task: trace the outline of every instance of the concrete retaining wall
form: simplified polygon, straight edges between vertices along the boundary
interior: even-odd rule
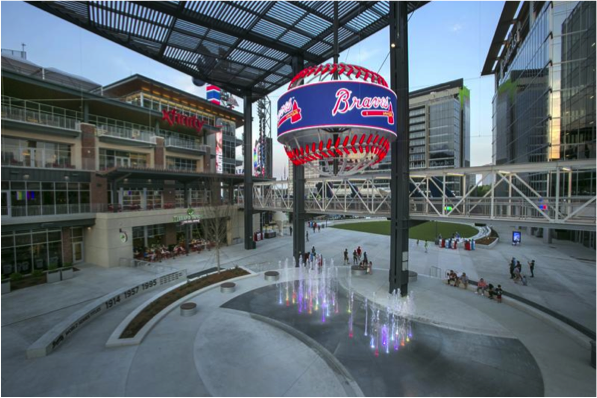
[[[45,356],[58,348],[61,343],[79,329],[87,324],[93,319],[105,313],[120,304],[125,302],[140,293],[156,288],[156,287],[186,278],[186,270],[176,270],[166,272],[158,275],[136,285],[123,288],[108,294],[94,301],[78,311],[77,311],[56,325],[30,346],[26,351],[27,358],[33,358]]]

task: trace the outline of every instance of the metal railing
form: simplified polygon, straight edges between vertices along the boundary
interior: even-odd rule
[[[26,123],[35,124],[69,130],[80,131],[79,120],[60,115],[44,112],[37,110],[28,109],[3,102],[1,109],[1,115],[2,119],[12,120]]]
[[[112,125],[102,124],[97,126],[96,127],[96,132],[99,137],[105,136],[123,139],[127,140],[145,142],[149,144],[156,145],[156,136],[152,133],[136,129],[114,126]]]
[[[165,147],[173,147],[205,152],[208,150],[209,146],[200,144],[194,140],[190,139],[185,139],[177,137],[168,137],[165,141]]]
[[[574,178],[586,178],[581,175],[595,171],[595,161],[567,161],[519,165],[485,166],[476,168],[453,170],[430,170],[421,175],[411,175],[410,180],[411,187],[409,208],[411,217],[419,219],[453,219],[457,221],[491,223],[495,221],[515,222],[519,225],[590,230],[595,230],[597,195],[573,194]],[[304,210],[311,214],[330,214],[389,217],[391,213],[391,197],[388,174],[364,174],[350,179],[332,178],[316,178],[305,181]],[[293,211],[293,196],[290,190],[292,181],[257,182],[253,186],[253,208],[260,210]],[[529,173],[543,173],[551,178],[551,196],[538,193],[524,178]],[[453,177],[457,171],[456,177],[461,178],[462,194],[456,195],[441,187],[446,186],[446,177]],[[240,186],[236,193],[237,203],[242,206],[244,202],[242,190]],[[483,184],[483,180],[489,180],[484,194],[477,194],[479,186]]]
[[[2,216],[10,218],[13,217],[28,217],[43,216],[58,215],[79,214],[94,213],[106,211],[108,205],[100,204],[68,204],[64,205],[38,205],[16,206],[2,206],[1,211]]]

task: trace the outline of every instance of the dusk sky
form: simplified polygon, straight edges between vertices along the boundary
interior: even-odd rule
[[[491,162],[491,125],[493,86],[493,76],[480,78],[480,73],[500,15],[504,2],[431,2],[415,12],[409,23],[410,90],[415,90],[459,78],[463,78],[471,93],[471,165],[483,165]],[[3,2],[1,4],[2,20],[1,48],[20,50],[22,42],[26,44],[28,60],[45,67],[53,67],[88,78],[100,84],[105,85],[137,73],[201,96],[205,96],[205,90],[192,84],[191,77],[86,31],[23,2]],[[389,59],[381,66],[389,50],[388,28],[386,28],[341,54],[340,61],[366,67],[379,72],[389,81]],[[280,178],[287,166],[287,160],[283,150],[276,140],[276,131],[271,131],[274,142],[274,176]],[[272,110],[275,115],[278,98],[285,88],[271,92]],[[253,129],[255,135],[258,127],[256,122]]]

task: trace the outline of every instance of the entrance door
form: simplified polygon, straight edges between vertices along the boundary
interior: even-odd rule
[[[1,215],[10,217],[11,216],[10,205],[10,193],[7,191],[2,191],[1,196]]]
[[[74,242],[73,245],[73,263],[77,263],[82,262],[84,257],[83,248],[83,242]]]
[[[118,166],[125,167],[130,167],[130,158],[127,157],[115,156],[115,163],[116,167],[120,167]]]

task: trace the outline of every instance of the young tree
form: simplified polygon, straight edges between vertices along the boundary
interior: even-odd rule
[[[201,208],[203,216],[201,220],[206,240],[211,241],[213,244],[216,251],[216,262],[217,272],[220,273],[220,260],[221,248],[227,244],[228,226],[229,222],[237,210],[236,206],[226,203],[219,204],[213,204]]]

